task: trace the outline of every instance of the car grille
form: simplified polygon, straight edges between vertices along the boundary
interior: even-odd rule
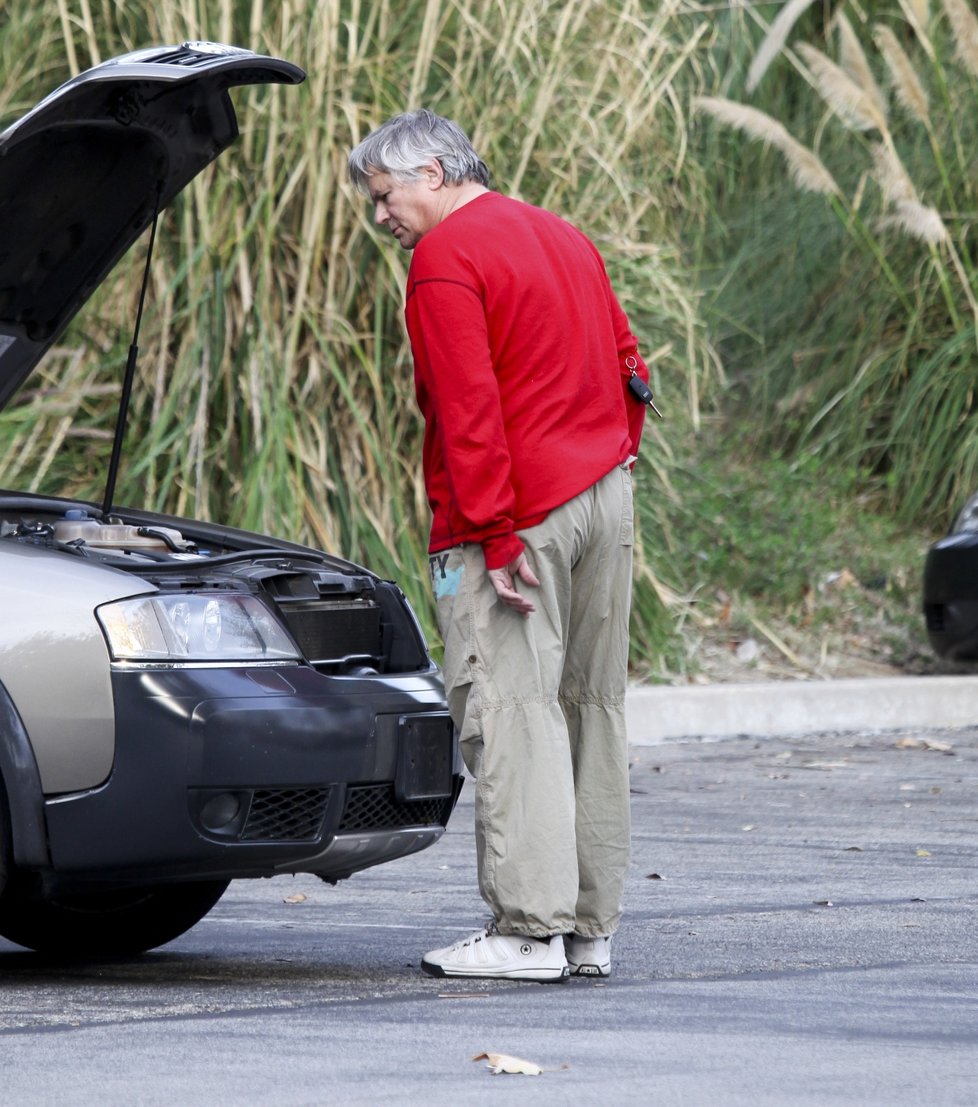
[[[348,787],[345,807],[339,828],[339,833],[367,830],[373,830],[435,824],[446,825],[452,808],[452,801],[449,797],[417,801],[397,801],[391,784],[382,785],[354,786]]]
[[[381,620],[379,607],[373,602],[358,600],[349,602],[336,602],[280,603],[279,610],[304,657],[313,664],[339,664],[357,658],[376,660],[381,657]]]
[[[291,841],[312,840],[318,838],[324,821],[330,790],[326,788],[310,789],[261,789],[254,792],[245,824],[240,833],[240,839],[244,841],[274,840],[279,841]]]

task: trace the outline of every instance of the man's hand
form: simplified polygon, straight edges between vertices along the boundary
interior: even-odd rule
[[[530,568],[525,553],[521,553],[518,558],[504,567],[487,571],[493,586],[501,601],[525,617],[535,611],[535,606],[530,599],[515,590],[515,579],[517,578],[525,584],[534,587],[539,587],[540,583]]]

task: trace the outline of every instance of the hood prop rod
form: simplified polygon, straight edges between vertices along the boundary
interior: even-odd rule
[[[115,430],[109,470],[102,507],[102,517],[105,521],[110,514],[114,497],[124,438],[126,433],[132,386],[134,378],[138,353],[138,340],[155,241],[159,213],[157,200],[153,214],[133,335],[128,354]]]

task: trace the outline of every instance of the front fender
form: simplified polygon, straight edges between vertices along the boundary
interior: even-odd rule
[[[30,868],[43,868],[50,864],[48,840],[40,775],[26,729],[6,689],[0,683],[0,780],[5,790],[7,811],[11,822],[12,855],[15,865]]]
[[[90,788],[101,784],[111,772],[114,755],[114,711],[108,650],[94,613],[100,603],[156,589],[125,574],[44,547],[17,542],[0,543],[0,677],[29,737],[44,791],[47,795]]]

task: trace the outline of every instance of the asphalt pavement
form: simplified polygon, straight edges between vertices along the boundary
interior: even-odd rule
[[[664,738],[648,725],[631,747],[633,854],[611,979],[552,985],[430,979],[418,969],[423,952],[477,928],[485,913],[475,888],[472,789],[467,786],[444,839],[429,851],[360,874],[333,889],[310,877],[236,882],[204,922],[160,951],[132,961],[61,965],[0,944],[0,1104],[24,1107],[83,1104],[210,1107],[262,1104],[549,1107],[835,1107],[975,1107],[978,1093],[978,725],[942,725],[944,702],[975,694],[975,682],[922,678],[907,707],[892,687],[864,690],[862,703],[880,693],[873,727],[838,729],[827,713],[800,715],[801,733],[762,733],[765,706],[808,693],[808,685],[734,686],[742,707],[727,722],[717,703],[730,692],[698,688],[686,736]],[[666,688],[629,693],[629,715],[662,720],[676,699]],[[541,1066],[541,1075],[491,1074],[481,1053],[509,1054]],[[907,722],[921,699],[931,704],[928,726]],[[850,691],[812,683],[828,697]]]

